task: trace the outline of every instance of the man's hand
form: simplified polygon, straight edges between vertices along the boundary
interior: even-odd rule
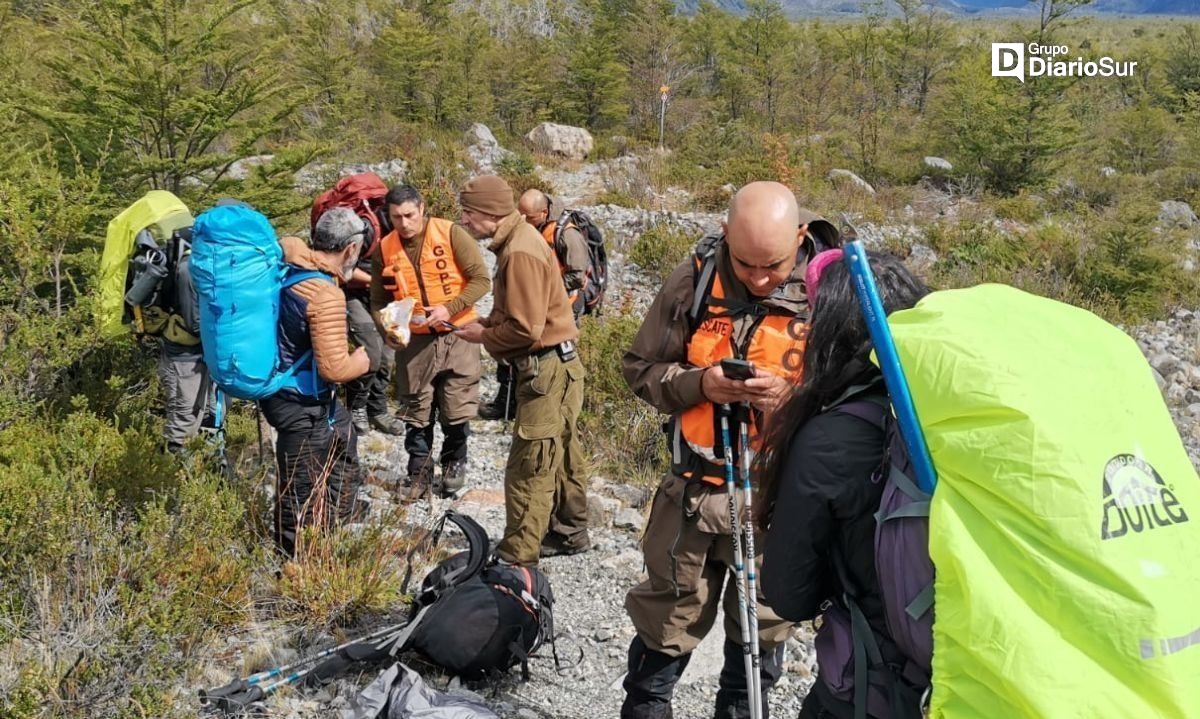
[[[720,366],[715,364],[706,369],[701,379],[701,389],[707,399],[717,404],[731,404],[739,402],[748,402],[756,408],[765,411],[773,410],[776,406],[791,391],[791,385],[785,378],[779,377],[758,368],[755,369],[755,377],[745,381],[726,378]]]
[[[484,328],[482,323],[476,321],[465,326],[455,332],[458,337],[468,342],[481,345]]]
[[[441,322],[450,322],[450,314],[444,305],[437,305],[426,309],[423,325],[429,327],[437,327]]]
[[[364,360],[369,363],[369,359],[366,348],[362,346],[358,346],[351,354],[351,361],[357,362]],[[361,356],[362,360],[359,359]]]
[[[753,392],[754,396],[749,399],[752,406],[764,412],[770,412],[777,408],[781,402],[789,396],[793,389],[793,384],[786,379],[756,368],[756,376],[744,382],[748,391]]]

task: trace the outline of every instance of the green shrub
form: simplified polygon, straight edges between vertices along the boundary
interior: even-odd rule
[[[629,252],[629,259],[645,272],[663,282],[690,252],[695,245],[697,238],[672,224],[661,223],[650,226],[636,238]]]
[[[599,317],[585,317],[581,326],[580,353],[587,372],[585,399],[581,420],[584,445],[597,459],[601,469],[619,481],[645,484],[655,480],[666,469],[667,453],[661,430],[662,418],[656,410],[635,396],[626,383],[622,374],[622,357],[631,345],[641,323],[639,318],[622,313]]]

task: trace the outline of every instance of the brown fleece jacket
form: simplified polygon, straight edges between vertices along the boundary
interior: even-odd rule
[[[482,338],[485,349],[496,359],[515,359],[578,337],[578,330],[553,252],[539,232],[515,210],[499,223],[489,248],[496,256],[496,266],[493,285],[494,301],[492,312],[486,320]]]
[[[306,313],[317,371],[321,378],[329,382],[342,383],[358,378],[369,370],[369,359],[365,352],[354,355],[348,351],[347,332],[347,307],[344,293],[340,286],[318,279],[310,279],[294,285],[290,290],[307,301]],[[311,249],[301,238],[285,237],[279,240],[284,250],[285,261],[298,267],[325,272],[341,282],[341,268],[333,266],[326,256]]]

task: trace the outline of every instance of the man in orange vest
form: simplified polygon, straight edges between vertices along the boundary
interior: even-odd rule
[[[470,419],[477,415],[481,358],[480,347],[461,340],[453,331],[478,319],[473,305],[489,291],[491,283],[479,246],[464,228],[445,219],[429,217],[421,194],[409,185],[391,187],[384,201],[393,229],[383,240],[372,264],[371,307],[375,317],[390,302],[411,297],[416,300],[408,346],[400,346],[396,337],[384,331],[389,345],[396,349],[396,386],[400,418],[406,426],[406,442],[408,479],[417,492],[435,483],[432,453],[435,420],[442,426],[443,444],[440,454],[442,493],[452,495],[464,486]]]
[[[638,633],[630,645],[622,719],[662,719],[672,717],[671,696],[691,653],[712,627],[723,598],[725,609],[724,667],[720,675],[715,716],[719,719],[750,717],[750,709],[733,566],[732,534],[717,410],[720,405],[747,405],[752,449],[765,417],[791,389],[801,366],[809,313],[803,279],[808,258],[820,244],[837,243],[837,233],[829,223],[799,208],[791,191],[777,182],[757,182],[746,185],[732,198],[723,234],[709,236],[700,241],[695,253],[675,269],[656,298],[623,361],[623,376],[637,395],[670,417],[671,468],[657,490],[642,542],[647,579],[628,592],[625,607]],[[758,592],[758,621],[764,716],[767,692],[781,674],[784,643],[791,627],[771,611]],[[753,376],[743,381],[726,377],[719,362],[726,358],[753,362]]]
[[[516,393],[519,398],[505,477],[506,526],[495,553],[504,562],[526,566],[539,564],[539,556],[575,554],[589,549],[586,457],[579,438],[578,418],[583,402],[585,370],[575,348],[578,332],[553,254],[536,231],[517,212],[511,187],[499,176],[485,175],[470,179],[459,193],[462,221],[475,238],[493,238],[489,248],[496,256],[494,303],[489,317],[464,327],[459,334],[465,340],[482,344],[493,357],[510,362],[516,372]]]
[[[539,189],[528,189],[520,198],[517,209],[528,223],[538,230],[554,254],[570,301],[573,315],[577,325],[585,306],[584,296],[582,291],[587,281],[589,254],[586,237],[580,230],[571,224],[559,230],[559,220],[553,219],[556,208],[551,198]],[[508,419],[515,416],[516,395],[512,384],[514,380],[510,364],[498,361],[497,368],[498,389],[494,399],[484,404],[479,415],[484,419]]]

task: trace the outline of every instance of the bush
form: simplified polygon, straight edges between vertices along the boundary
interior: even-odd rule
[[[587,372],[585,399],[581,419],[584,443],[595,455],[602,469],[619,481],[646,484],[656,480],[666,468],[668,458],[661,430],[662,418],[654,408],[639,399],[631,392],[622,375],[622,357],[631,345],[640,325],[640,319],[623,313],[603,317],[585,317],[582,323],[579,350]]]
[[[643,231],[635,240],[629,252],[629,259],[645,272],[660,281],[665,281],[684,258],[688,256],[696,242],[696,238],[674,224],[655,224]]]

